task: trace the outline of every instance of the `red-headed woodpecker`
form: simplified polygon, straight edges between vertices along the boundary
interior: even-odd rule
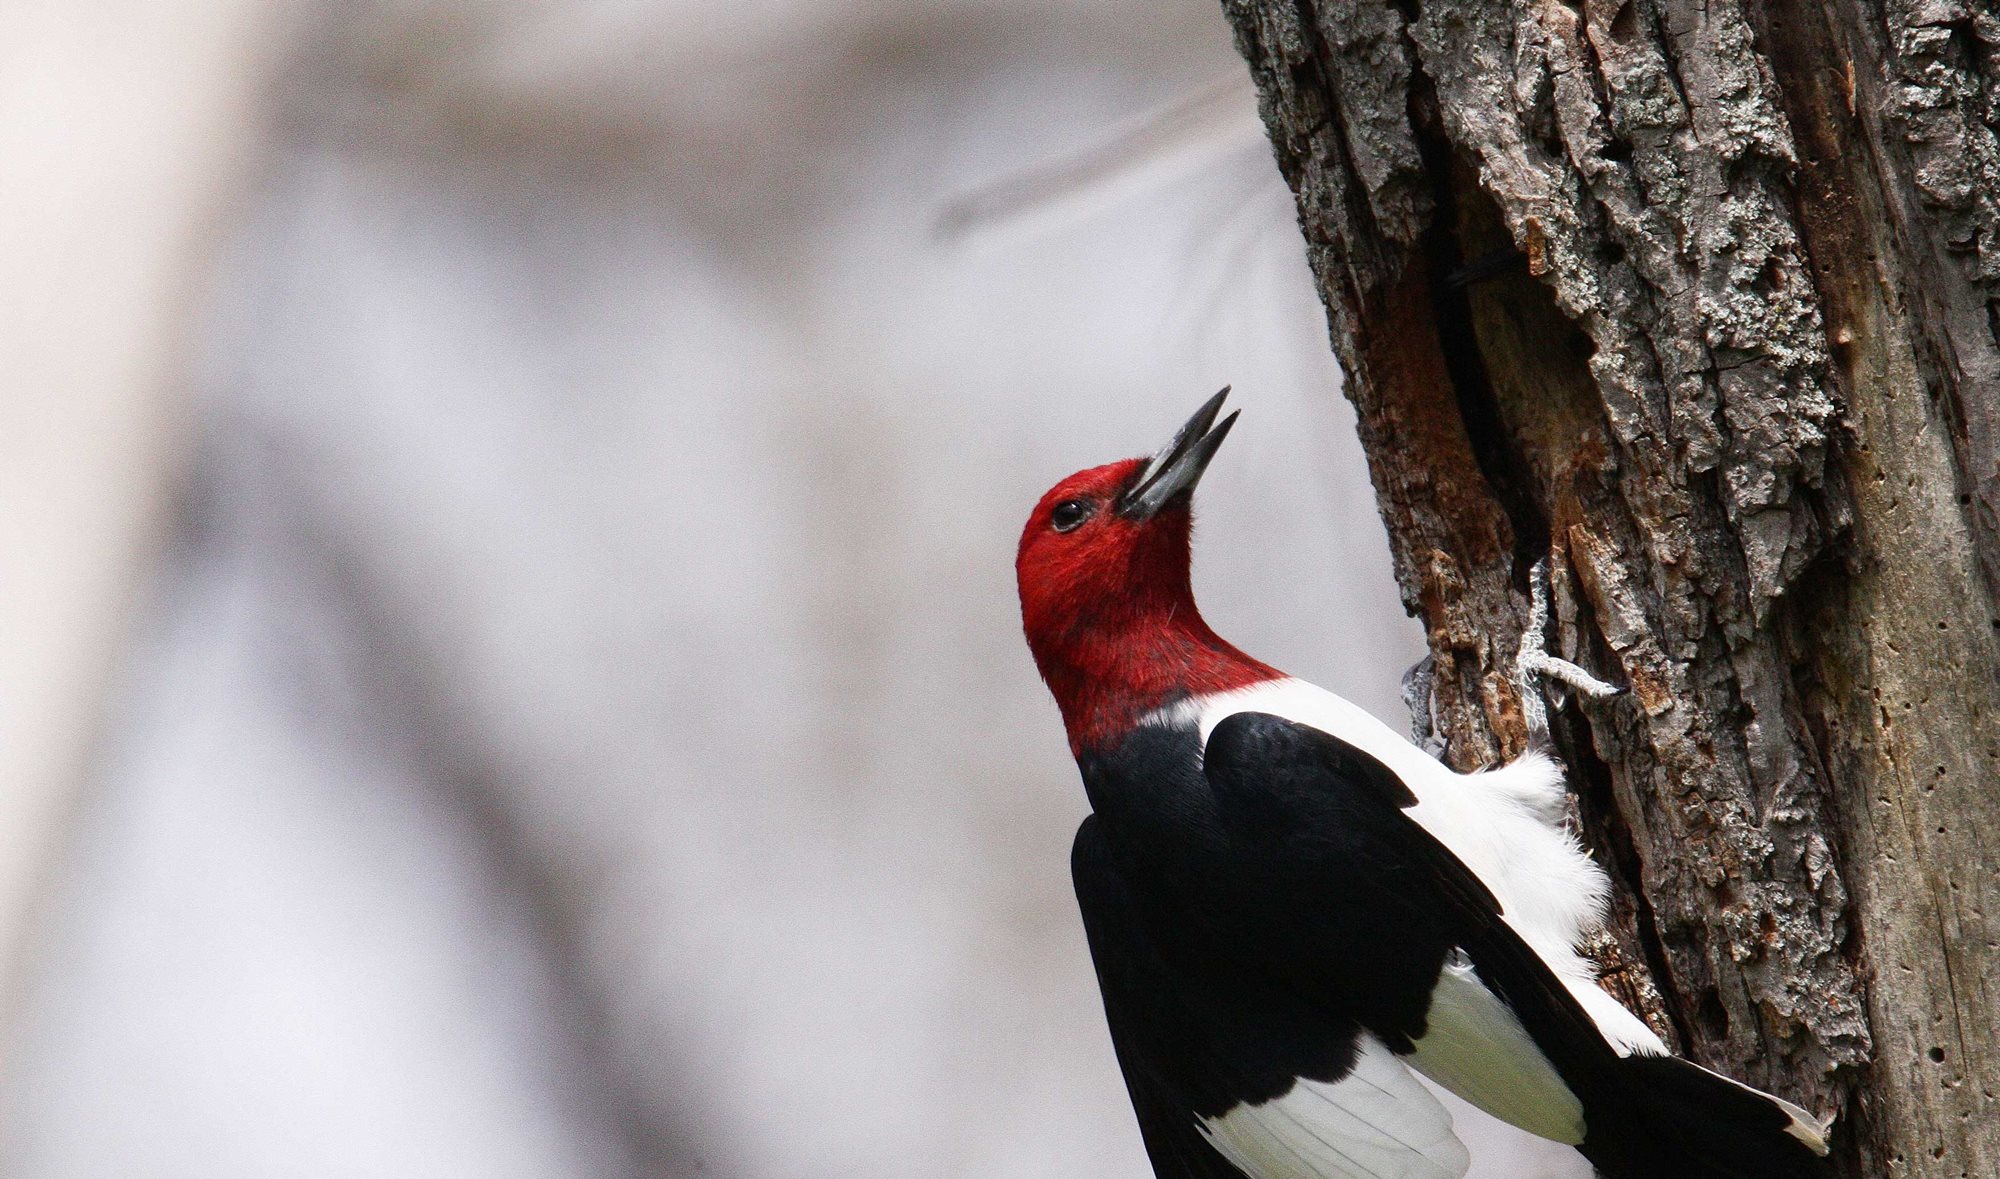
[[[1117,1056],[1155,1172],[1164,1179],[1457,1179],[1470,1171],[1511,1176],[1520,1148],[1556,1153],[1558,1173],[1621,1179],[1792,1179],[1825,1174],[1825,1126],[1802,1109],[1669,1055],[1657,1036],[1601,989],[1576,945],[1601,919],[1608,881],[1562,825],[1560,768],[1538,753],[1485,773],[1459,775],[1353,704],[1250,658],[1213,633],[1196,609],[1190,586],[1191,492],[1237,417],[1216,421],[1226,390],[1205,404],[1158,455],[1085,470],[1058,483],[1033,510],[1020,541],[1016,572],[1028,645],[1059,706],[1093,812],[1075,838],[1071,870]]]

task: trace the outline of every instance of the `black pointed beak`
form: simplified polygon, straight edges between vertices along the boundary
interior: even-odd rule
[[[1133,520],[1149,519],[1177,497],[1192,491],[1241,411],[1232,412],[1217,425],[1216,418],[1230,389],[1226,386],[1197,410],[1166,447],[1149,460],[1132,486],[1119,497],[1114,510]]]

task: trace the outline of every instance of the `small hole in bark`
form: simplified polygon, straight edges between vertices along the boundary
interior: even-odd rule
[[[1542,149],[1552,157],[1559,160],[1566,157],[1567,147],[1562,137],[1560,127],[1556,120],[1553,106],[1543,109],[1530,125],[1531,132]]]
[[[1728,1013],[1715,992],[1706,991],[1701,994],[1697,1006],[1697,1020],[1708,1033],[1716,1040],[1727,1040],[1730,1021]]]
[[[1959,69],[1964,70],[1979,59],[1981,42],[1973,20],[1969,17],[1946,22],[1943,27],[1948,31],[1950,50],[1947,55]]]
[[[1637,18],[1634,4],[1628,0],[1620,6],[1610,23],[1609,32],[1612,38],[1621,43],[1628,42],[1637,32]]]
[[[1774,255],[1766,259],[1760,270],[1758,276],[1752,283],[1752,287],[1757,293],[1767,295],[1775,291],[1782,290],[1786,285],[1786,279],[1782,261],[1778,256]]]
[[[1610,140],[1599,153],[1602,158],[1615,162],[1622,162],[1629,161],[1634,153],[1634,146],[1629,140],[1619,137]]]
[[[1934,1046],[1929,1049],[1928,1054],[1929,1058],[1935,1063],[1942,1063],[1945,1058],[1945,1050],[1940,1046]]]

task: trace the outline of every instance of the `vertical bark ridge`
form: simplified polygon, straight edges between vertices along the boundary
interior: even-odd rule
[[[1846,461],[1861,526],[1847,572],[1805,596],[1794,647],[1807,663],[1817,741],[1844,788],[1840,817],[1858,906],[1900,919],[1863,922],[1862,955],[1876,974],[1869,1010],[1880,1052],[1858,1109],[1870,1174],[2000,1174],[1992,1030],[2000,1014],[1985,978],[1998,966],[1989,918],[2000,866],[1992,831],[1992,783],[2000,750],[1991,713],[1997,668],[1991,623],[1996,549],[1992,504],[2000,355],[1979,322],[1994,285],[1993,252],[1983,253],[2000,184],[1991,138],[1992,52],[1986,53],[1986,124],[1970,116],[1982,89],[1965,81],[1978,55],[1947,62],[1957,6],[1891,3],[1872,21],[1851,10],[1787,0],[1760,8],[1759,39],[1769,52],[1802,147],[1797,204],[1835,347],[1834,375],[1848,405]],[[1983,168],[1988,188],[1975,194],[1962,181]],[[1824,69],[1827,60],[1855,62],[1852,72]]]

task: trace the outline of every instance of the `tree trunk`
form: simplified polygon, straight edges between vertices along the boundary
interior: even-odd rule
[[[1547,555],[1554,602],[1553,650],[1631,691],[1557,711],[1552,735],[1571,768],[1582,831],[1621,889],[1603,948],[1612,984],[1692,1057],[1840,1118],[1836,1152],[1849,1175],[2000,1176],[2000,928],[2000,800],[1995,696],[2000,664],[2000,12],[1977,0],[1224,0],[1299,215],[1359,419],[1406,606],[1425,621],[1436,666],[1434,707],[1454,765],[1471,769],[1519,752],[1529,735],[1512,667],[1529,613],[1528,570]]]

